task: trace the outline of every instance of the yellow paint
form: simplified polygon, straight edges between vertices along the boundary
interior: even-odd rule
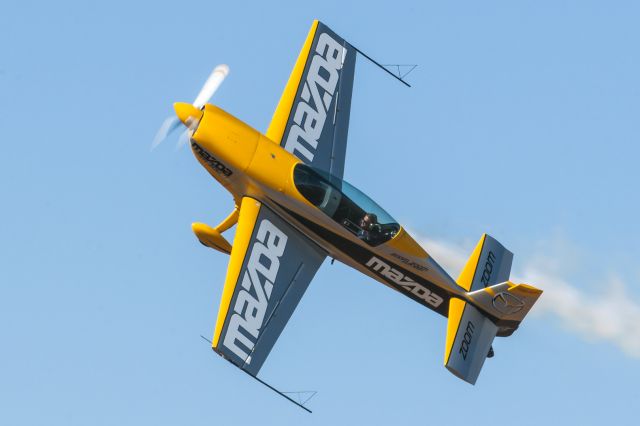
[[[526,284],[516,284],[508,280],[507,285],[508,286],[507,291],[517,296],[526,297],[536,297],[542,294],[542,290],[533,286]],[[492,296],[496,296],[496,292],[493,287],[485,287],[484,290],[485,292]]]
[[[201,243],[208,247],[212,248],[226,254],[230,254],[232,247],[228,241],[222,236],[218,230],[213,228],[206,224],[202,223],[192,223],[192,230]]]
[[[237,223],[239,214],[239,210],[237,205],[236,205],[231,213],[215,228],[219,233],[223,233]]]
[[[447,325],[446,341],[444,362],[445,366],[448,362],[455,339],[456,335],[464,310],[466,302],[457,298],[450,298],[449,313]]]
[[[470,291],[472,283],[477,266],[482,250],[483,245],[486,238],[486,234],[483,234],[481,238],[464,267],[460,275],[457,280],[458,285],[459,285],[466,290]]]
[[[242,121],[218,107],[206,103],[204,113],[199,126],[191,138],[198,144],[226,166],[238,172],[244,172],[252,160],[260,137],[260,133]]]
[[[203,111],[202,111],[190,104],[181,102],[175,102],[174,105],[174,109],[178,117],[183,124],[188,127],[192,127],[201,119],[203,115]]]
[[[233,191],[229,181],[220,175],[199,156],[194,156],[204,169],[206,169],[215,180],[230,192],[234,192]],[[235,194],[234,195],[235,198]]]
[[[292,186],[292,171],[294,166],[301,161],[292,154],[286,151],[265,137],[261,135],[255,153],[246,173],[256,180],[275,190],[282,192],[288,192],[290,184]]]
[[[491,287],[487,287],[483,290],[485,290],[485,292],[492,296],[495,296],[496,294],[496,292]]]
[[[281,98],[275,111],[268,129],[266,135],[270,140],[280,144],[285,131],[285,127],[291,112],[296,94],[301,80],[318,24],[318,20],[314,20],[306,40],[298,57]]]
[[[427,253],[402,227],[399,232],[385,245],[389,247],[404,255],[408,255],[420,259],[424,259],[428,257]]]
[[[512,285],[514,286],[509,288],[509,292],[519,296],[528,297],[534,297],[538,296],[543,293],[543,290],[537,288],[530,285],[525,284],[521,284],[513,285],[513,283],[509,281],[510,286]]]
[[[232,212],[215,228],[203,223],[193,223],[191,228],[201,243],[209,247],[230,255],[232,248],[231,245],[221,234],[237,223],[239,214],[237,204]]]
[[[212,343],[213,348],[217,347],[223,326],[239,277],[244,260],[259,212],[261,204],[257,201],[247,197],[243,197],[241,204],[238,222],[226,276]]]

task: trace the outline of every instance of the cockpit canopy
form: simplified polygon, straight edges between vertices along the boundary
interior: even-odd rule
[[[389,240],[395,236],[400,229],[399,224],[385,211],[381,207],[359,190],[348,183],[323,171],[313,168],[300,162],[294,169],[294,183],[299,192],[311,203],[337,222],[371,246],[376,246]]]

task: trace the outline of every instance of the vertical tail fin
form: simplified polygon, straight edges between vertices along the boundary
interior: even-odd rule
[[[457,283],[467,291],[475,291],[508,280],[513,258],[513,254],[503,246],[496,240],[487,234],[483,234],[458,278]]]
[[[496,335],[508,336],[516,329],[542,292],[537,288],[523,284],[516,285],[508,281],[513,257],[512,253],[489,235],[484,233],[456,282],[467,291],[466,300],[453,297],[450,301],[444,362],[447,369],[460,378],[472,384],[475,383],[486,358],[493,353],[491,344]]]

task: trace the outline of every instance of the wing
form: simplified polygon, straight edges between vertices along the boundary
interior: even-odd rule
[[[308,164],[342,178],[344,167],[353,82],[357,50],[319,21],[314,21],[282,95],[266,135]]]
[[[320,265],[326,256],[324,252],[264,205],[253,199],[246,197],[242,199],[238,222],[212,343],[215,351],[250,374],[256,376]]]

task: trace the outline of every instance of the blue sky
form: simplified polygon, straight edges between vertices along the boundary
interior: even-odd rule
[[[0,7],[0,196],[0,322],[0,421],[7,425],[342,424],[537,424],[628,424],[635,419],[639,365],[640,240],[638,186],[640,94],[640,9],[636,2],[549,1],[421,2],[136,2],[23,2],[4,2]],[[429,246],[448,254],[442,263],[454,268],[486,231],[515,252],[514,273],[545,289],[541,305],[512,337],[495,341],[496,357],[487,362],[475,388],[456,379],[442,367],[446,321],[430,311],[338,263],[322,266],[263,370],[263,378],[284,390],[318,390],[309,416],[216,357],[198,335],[211,336],[228,258],[198,244],[189,227],[194,220],[215,224],[232,209],[232,198],[205,173],[187,149],[176,152],[170,142],[149,153],[150,140],[175,101],[191,101],[215,64],[228,62],[232,71],[213,101],[260,130],[265,130],[313,18],[318,18],[380,62],[420,64],[408,78],[414,87],[409,90],[361,59],[357,65],[345,177],[369,194]]]

